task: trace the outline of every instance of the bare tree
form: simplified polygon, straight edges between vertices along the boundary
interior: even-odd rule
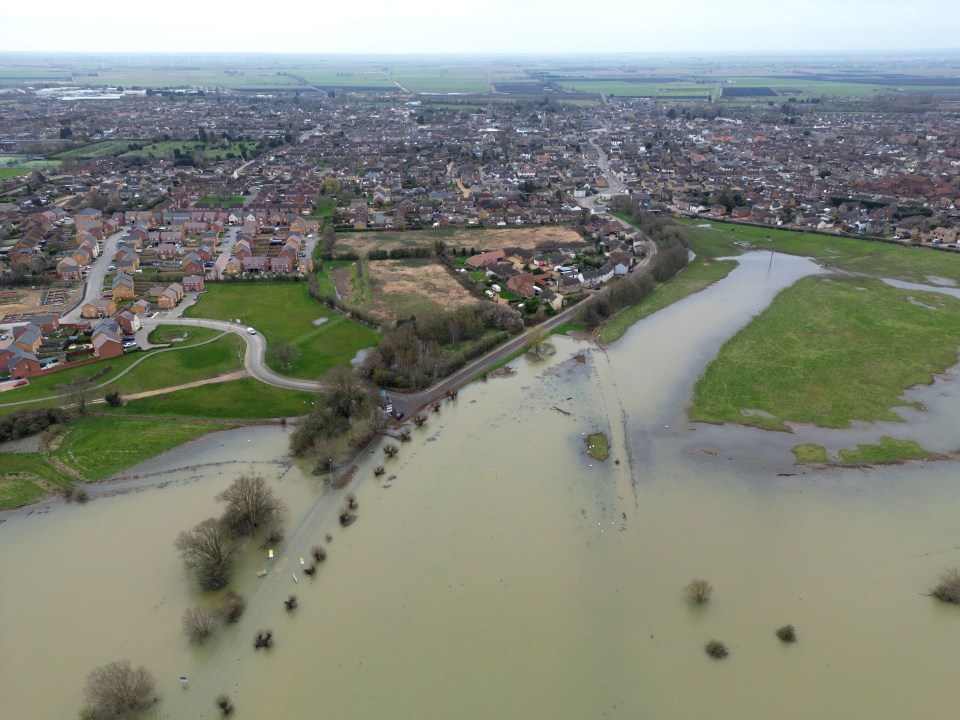
[[[227,527],[237,536],[242,537],[251,535],[261,526],[274,524],[283,510],[282,504],[262,476],[245,474],[240,476],[224,491],[215,498],[226,503],[223,520]]]
[[[186,609],[182,619],[184,633],[187,635],[191,642],[198,644],[203,642],[212,635],[215,625],[215,618],[213,612],[204,606],[195,605]]]
[[[327,405],[337,414],[344,418],[353,419],[358,413],[366,393],[362,381],[354,371],[345,366],[337,366],[326,376],[325,381],[329,388],[327,395]]]
[[[230,623],[237,622],[245,610],[245,602],[244,598],[233,590],[227,590],[219,602],[218,613],[223,622]]]
[[[706,579],[694,579],[687,585],[686,589],[691,599],[698,604],[702,604],[708,601],[712,594],[713,590],[713,586]]]
[[[156,702],[155,681],[152,675],[142,665],[134,669],[127,660],[112,663],[95,669],[88,675],[84,689],[84,696],[89,706],[88,717],[120,718],[134,718],[145,712]]]
[[[55,390],[68,398],[68,403],[76,408],[77,415],[81,416],[85,416],[87,411],[87,406],[92,388],[92,384],[87,377],[77,374],[67,383],[55,386]]]
[[[218,589],[228,584],[233,563],[238,547],[228,528],[214,517],[203,521],[190,531],[181,532],[175,541],[175,545],[187,567],[194,571],[202,588],[209,590]]]
[[[527,336],[526,348],[529,354],[538,360],[542,360],[551,355],[555,352],[554,346],[550,343],[548,335],[539,327],[535,327],[530,330]]]
[[[298,348],[288,343],[278,343],[270,347],[267,353],[268,358],[279,362],[283,370],[289,370],[292,364],[302,356],[302,351]]]

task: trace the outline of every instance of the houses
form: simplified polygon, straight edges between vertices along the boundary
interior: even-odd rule
[[[134,279],[129,274],[121,272],[114,276],[112,283],[112,290],[114,301],[133,300],[136,296]]]
[[[203,275],[189,275],[184,277],[181,282],[185,292],[192,292],[190,293],[203,292],[205,283]]]
[[[111,298],[104,298],[102,299],[95,299],[84,303],[81,307],[81,317],[88,319],[103,318],[110,317],[116,313],[116,302]]]

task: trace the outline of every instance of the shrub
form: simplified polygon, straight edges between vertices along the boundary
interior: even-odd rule
[[[706,579],[692,579],[690,583],[685,587],[691,600],[698,604],[703,604],[709,600],[713,591],[713,587]]]
[[[105,400],[108,405],[115,408],[123,406],[123,402],[119,392],[117,391],[113,391],[105,395]]]
[[[955,568],[947,570],[941,575],[939,583],[932,592],[932,596],[944,602],[956,604],[960,604],[960,569]]]
[[[214,628],[214,614],[206,607],[197,605],[187,608],[182,619],[184,632],[192,643],[200,644],[212,635]]]
[[[234,706],[228,694],[223,693],[223,694],[218,695],[215,701],[216,706],[222,711],[223,715],[228,715],[232,713],[234,709]]]
[[[722,659],[728,656],[729,652],[727,647],[723,642],[716,640],[710,640],[705,646],[705,650],[710,657],[716,659]]]
[[[255,636],[254,645],[255,649],[264,648],[269,648],[273,645],[272,636],[272,631],[268,630],[259,630]]]
[[[777,629],[776,632],[777,637],[782,641],[788,643],[792,643],[796,642],[796,635],[794,626],[791,624],[787,624]]]

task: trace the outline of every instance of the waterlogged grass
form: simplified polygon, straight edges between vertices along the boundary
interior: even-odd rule
[[[916,441],[895,439],[889,436],[883,436],[878,444],[859,444],[856,450],[840,450],[839,454],[843,464],[869,465],[882,464],[894,464],[910,460],[927,459],[934,458],[936,454],[924,449]]]
[[[648,296],[638,303],[626,308],[605,322],[598,332],[598,339],[603,344],[609,344],[621,338],[633,324],[682,299],[698,292],[727,276],[736,265],[735,260],[711,261],[698,257],[678,274],[666,282],[660,285]]]
[[[73,422],[67,427],[53,456],[91,482],[106,479],[123,470],[207,433],[230,428],[231,424],[226,422],[191,420],[180,418],[176,421],[123,417],[91,416]]]
[[[202,418],[247,420],[298,416],[308,414],[316,394],[284,389],[265,384],[253,378],[243,378],[238,380],[201,386],[126,402],[122,407],[110,409],[98,407],[98,412],[102,410],[116,415],[146,415],[179,418]]]
[[[242,325],[255,327],[266,339],[268,344],[289,343],[301,351],[301,355],[284,374],[311,379],[320,378],[335,366],[349,364],[359,350],[374,346],[379,342],[379,334],[339,313],[330,310],[309,296],[306,283],[232,283],[210,286],[199,302],[184,313],[189,316],[233,321],[239,319]],[[270,367],[280,372],[279,364],[272,360],[267,360]],[[314,323],[321,318],[326,320],[318,326]]]
[[[47,492],[56,488],[69,486],[72,482],[71,478],[50,465],[41,453],[2,453],[0,457],[0,509],[8,509],[18,507],[43,497]]]
[[[812,258],[822,265],[878,277],[888,277],[921,283],[927,282],[926,276],[940,276],[960,282],[960,255],[923,248],[821,234],[789,231],[772,228],[711,222],[703,220],[679,220],[684,224],[691,248],[699,255],[710,256],[737,254],[747,249],[764,249]]]
[[[695,386],[690,414],[691,420],[717,423],[734,422],[785,431],[785,422],[806,423],[827,427],[848,427],[852,421],[902,420],[891,409],[905,403],[899,398],[909,386],[932,383],[934,375],[956,363],[960,332],[960,301],[943,295],[902,291],[875,280],[808,277],[779,294],[769,308],[726,343]],[[912,297],[935,310],[909,302]],[[745,415],[744,410],[761,411]]]
[[[601,432],[588,435],[585,439],[586,451],[589,456],[599,461],[604,461],[608,459],[609,455],[609,442],[607,436]]]
[[[791,449],[797,462],[805,464],[824,464],[828,462],[827,451],[823,446],[815,444],[800,444]]]
[[[843,449],[839,451],[839,460],[830,458],[824,446],[813,444],[803,444],[795,446],[792,450],[798,464],[826,464],[838,466],[851,465],[868,465],[895,464],[911,460],[938,459],[940,456],[923,448],[916,441],[895,439],[884,435],[877,444],[859,444],[855,450]]]

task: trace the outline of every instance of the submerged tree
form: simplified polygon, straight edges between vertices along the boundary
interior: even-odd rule
[[[175,545],[186,565],[194,572],[201,587],[207,590],[216,590],[228,584],[233,563],[238,547],[229,530],[222,522],[214,518],[207,518],[190,531],[181,532],[175,541]]]
[[[938,584],[932,592],[932,596],[944,602],[956,604],[960,604],[960,569],[954,568],[945,571],[941,576]]]
[[[203,642],[212,635],[215,625],[215,619],[214,615],[208,608],[198,605],[187,608],[184,614],[182,620],[184,632],[192,643],[199,644]]]
[[[142,714],[156,702],[155,681],[152,675],[142,665],[134,669],[127,660],[112,663],[95,669],[88,675],[84,689],[84,696],[89,706],[86,717],[101,718],[135,718]]]
[[[271,524],[278,518],[282,510],[282,504],[262,477],[244,474],[235,479],[229,487],[217,496],[217,500],[225,502],[226,506],[223,517],[223,522],[234,535],[241,537],[252,535],[259,527]]]
[[[713,590],[713,586],[706,579],[694,579],[687,585],[686,589],[691,599],[698,604],[702,604],[708,601],[712,594]]]

